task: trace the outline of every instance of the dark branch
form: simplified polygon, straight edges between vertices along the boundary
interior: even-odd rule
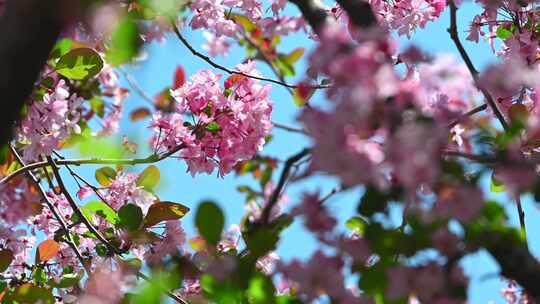
[[[12,0],[7,2],[5,11],[0,20],[0,66],[3,70],[0,74],[0,86],[2,110],[0,117],[0,145],[6,144],[12,137],[13,126],[20,117],[21,110],[33,90],[34,84],[47,59],[50,52],[63,28],[64,22],[63,12],[65,12],[65,1],[59,0]]]
[[[454,0],[449,0],[448,4],[450,8],[450,26],[448,29],[450,36],[457,48],[460,54],[472,76],[475,84],[483,94],[486,99],[488,104],[501,124],[504,129],[508,129],[508,125],[493,98],[488,91],[482,88],[479,84],[478,72],[474,66],[468,54],[464,48],[459,38],[457,26],[457,7],[453,1]]]

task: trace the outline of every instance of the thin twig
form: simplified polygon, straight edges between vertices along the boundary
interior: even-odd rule
[[[171,24],[173,31],[177,37],[182,43],[193,55],[200,58],[206,62],[213,67],[229,74],[241,75],[242,76],[262,81],[269,82],[289,88],[296,88],[299,86],[294,85],[274,79],[266,78],[248,74],[230,69],[213,61],[207,56],[194,49],[187,40],[180,32],[174,21],[172,21]],[[309,88],[316,89],[325,89],[329,87],[328,85],[315,85],[313,86],[308,86]]]
[[[71,165],[94,164],[104,164],[127,165],[147,164],[151,163],[155,163],[160,161],[174,154],[182,149],[186,147],[186,145],[182,144],[167,152],[161,155],[153,154],[145,158],[119,159],[106,159],[108,158],[101,159],[97,158],[83,159],[62,159],[56,160],[56,165]],[[0,185],[3,185],[16,176],[30,170],[47,166],[50,164],[46,161],[41,161],[30,164],[24,166],[16,170],[7,176],[0,180]]]
[[[98,240],[106,246],[112,252],[118,254],[122,253],[114,246],[97,230],[86,216],[81,210],[74,200],[65,186],[62,178],[59,172],[58,164],[51,158],[53,157],[48,156],[47,159],[51,167],[59,187],[60,187],[61,191],[75,213],[92,234],[94,234]]]
[[[448,127],[451,129],[462,121],[468,118],[469,117],[474,115],[487,109],[487,104],[483,104],[465,113],[451,123],[450,123]]]
[[[126,71],[122,68],[118,66],[118,70],[124,75],[124,77],[130,86],[137,94],[151,105],[154,105],[154,100],[143,91],[135,79]]]
[[[459,38],[457,26],[457,7],[453,0],[449,0],[448,4],[450,8],[450,26],[448,29],[450,36],[457,48],[460,54],[473,78],[475,84],[480,90],[483,94],[486,99],[488,104],[492,110],[504,129],[506,130],[508,129],[508,125],[493,98],[486,89],[479,85],[479,81],[478,72],[474,66],[468,54],[462,44]]]
[[[525,221],[525,213],[522,207],[520,196],[520,194],[518,193],[515,198],[519,219],[521,231],[523,237],[525,241],[525,243],[528,247],[527,236]]]
[[[473,154],[457,151],[446,150],[441,152],[443,155],[448,156],[464,158],[480,163],[493,163],[497,160],[496,159],[485,155]]]
[[[26,173],[38,189],[46,204],[52,213],[54,217],[60,224],[65,233],[66,238],[64,241],[73,251],[88,275],[91,275],[91,270],[86,263],[81,253],[78,248],[75,244],[69,232],[68,226],[64,219],[58,212],[54,207],[53,203],[50,200],[45,191],[33,173],[29,169]],[[13,154],[21,165],[24,166],[24,162],[14,147],[10,144],[10,149]]]
[[[306,130],[302,128],[296,128],[285,125],[280,123],[274,122],[271,123],[277,128],[290,132],[297,133],[301,134],[306,135],[308,134]]]
[[[287,159],[276,187],[272,193],[269,199],[262,212],[261,221],[262,224],[268,224],[271,213],[273,208],[277,202],[290,173],[291,169],[292,169],[294,164],[302,159],[302,158],[311,153],[311,148],[306,148]]]

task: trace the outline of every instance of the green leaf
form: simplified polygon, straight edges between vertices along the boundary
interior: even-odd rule
[[[199,205],[198,209],[197,209],[195,222],[200,234],[211,244],[215,245],[219,242],[224,225],[225,221],[224,215],[219,207],[213,202],[205,201]]]
[[[364,236],[365,229],[368,224],[365,220],[358,216],[354,216],[347,220],[345,224],[347,228],[354,232],[360,236]]]
[[[149,207],[147,214],[144,220],[144,226],[145,228],[153,226],[162,221],[175,220],[182,218],[190,210],[187,206],[177,203],[164,201],[160,201],[153,204]]]
[[[35,268],[32,274],[32,277],[35,283],[39,285],[42,285],[46,283],[47,279],[47,275],[43,269],[44,268],[40,266]]]
[[[63,76],[73,80],[83,80],[88,79],[98,74],[103,69],[103,61],[100,55],[95,51],[89,48],[79,48],[71,51],[61,57],[56,65],[56,71]]]
[[[71,49],[73,42],[70,38],[64,38],[59,41],[56,44],[51,52],[51,53],[50,57],[54,59],[62,56],[68,53]]]
[[[118,65],[128,62],[137,55],[139,48],[141,44],[138,27],[135,21],[130,16],[125,16],[119,23],[111,36],[111,42],[106,54],[106,59],[109,64]]]
[[[26,283],[19,286],[15,289],[14,293],[9,296],[8,299],[2,299],[7,302],[2,303],[12,303],[8,300],[16,301],[19,303],[39,303],[37,302],[46,303],[55,303],[55,300],[53,296],[52,291],[43,287],[39,287],[30,283]]]
[[[509,38],[511,35],[512,37],[513,32],[503,26],[499,26],[496,31],[496,36],[501,39],[504,39],[502,40]]]
[[[143,214],[141,208],[133,204],[126,204],[120,208],[118,212],[119,220],[119,225],[125,227],[130,231],[134,231],[138,230],[142,223],[143,219]]]
[[[116,172],[113,168],[106,166],[108,167],[103,167],[95,171],[95,178],[98,183],[103,186],[109,186],[116,177],[117,173]]]
[[[81,210],[88,219],[92,219],[92,216],[95,214],[103,218],[108,222],[115,225],[118,221],[118,216],[115,210],[113,209],[105,203],[96,199],[95,201],[91,201],[82,207],[81,206]]]
[[[90,106],[92,110],[98,117],[103,118],[105,113],[105,104],[103,100],[103,99],[96,97],[92,97],[94,98],[90,99]]]
[[[258,273],[251,278],[247,291],[247,295],[249,303],[259,304],[270,303],[275,303],[275,288],[271,280],[267,277],[262,274]]]
[[[145,190],[150,192],[153,191],[154,187],[159,183],[160,179],[160,173],[159,169],[155,166],[154,165],[150,165],[139,175],[136,182],[137,186],[142,186]]]
[[[14,255],[12,251],[8,249],[5,249],[0,251],[0,272],[4,272],[9,266],[13,260],[14,259]]]
[[[505,186],[504,184],[496,179],[495,174],[492,174],[491,179],[490,187],[490,191],[496,193],[504,192],[506,191]]]
[[[207,125],[206,125],[205,129],[210,132],[216,132],[220,130],[220,128],[218,124],[214,121],[212,122]]]
[[[295,75],[295,70],[293,66],[288,62],[286,61],[286,57],[282,55],[278,55],[278,56],[273,62],[279,71],[281,75],[286,77]]]
[[[83,277],[84,273],[85,272],[81,271],[77,273],[67,273],[62,275],[59,279],[60,280],[52,280],[54,279],[49,280],[49,285],[56,288],[66,288],[71,287],[78,283],[81,279]]]
[[[296,48],[290,53],[284,57],[284,61],[290,65],[292,65],[291,66],[301,58],[304,53],[304,48]]]

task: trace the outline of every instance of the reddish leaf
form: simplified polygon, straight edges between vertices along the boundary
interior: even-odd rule
[[[238,82],[244,79],[245,77],[245,76],[237,74],[234,74],[226,79],[224,85],[225,88],[228,89],[235,85]]]
[[[59,252],[60,248],[60,246],[56,241],[52,240],[46,240],[40,244],[37,249],[36,260],[36,262],[45,262],[52,258]]]
[[[153,226],[162,221],[172,220],[176,220],[182,218],[190,209],[186,206],[173,202],[161,201],[151,205],[146,216],[144,220],[144,226],[145,228]]]
[[[141,120],[151,115],[151,113],[149,109],[145,107],[141,107],[132,111],[130,115],[130,120],[132,121],[136,121]]]
[[[178,66],[175,72],[174,82],[173,89],[177,89],[182,86],[185,82],[185,72],[182,66]]]
[[[13,260],[14,256],[13,252],[10,250],[6,249],[0,251],[0,272],[2,272],[6,270],[9,266]]]

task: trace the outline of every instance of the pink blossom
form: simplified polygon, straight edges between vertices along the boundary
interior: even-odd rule
[[[167,221],[165,225],[165,234],[163,238],[159,240],[152,244],[150,250],[146,252],[145,256],[145,261],[150,264],[159,264],[163,257],[169,255],[181,253],[181,251],[186,239],[185,233],[181,225],[180,221]]]
[[[81,200],[83,200],[89,197],[93,194],[93,189],[87,186],[82,186],[77,193],[77,197]]]
[[[338,257],[325,256],[321,251],[316,251],[309,260],[303,263],[295,259],[291,262],[287,264],[279,263],[276,269],[280,272],[289,280],[296,282],[298,284],[297,295],[303,300],[307,302],[311,302],[319,297],[320,294],[325,294],[332,298],[336,303],[356,303],[358,299],[345,287],[342,273],[343,261]],[[321,271],[323,269],[326,271]]]
[[[67,139],[71,134],[82,132],[78,124],[80,117],[80,107],[82,103],[82,98],[70,94],[69,89],[64,80],[59,80],[56,84],[54,90],[45,94],[42,101],[36,101],[29,107],[27,115],[21,122],[17,133],[18,141],[22,143],[23,157],[26,160],[37,160],[40,154],[50,155],[53,149],[58,148],[62,140]]]
[[[207,51],[212,57],[220,56],[224,56],[228,54],[230,45],[226,41],[225,37],[221,36],[222,37],[217,37],[212,34],[208,32],[204,32],[203,34],[207,42],[204,46],[203,44],[203,49]]]
[[[187,162],[189,172],[194,175],[200,172],[210,173],[218,166],[220,176],[227,174],[240,161],[249,159],[261,149],[272,126],[270,119],[272,104],[268,97],[270,86],[264,86],[254,79],[238,75],[231,76],[225,83],[225,91],[218,84],[221,75],[217,75],[210,71],[203,70],[192,76],[190,81],[171,93],[177,102],[177,113],[166,115],[159,113],[155,115],[151,125],[154,129],[153,146],[158,149],[163,148],[168,150],[181,145],[186,146],[179,153],[181,158]],[[255,69],[253,61],[237,66],[238,71],[252,75],[260,75]],[[192,115],[195,121],[194,125],[190,122],[183,123],[182,115]]]
[[[319,195],[317,194],[308,193],[303,195],[304,196],[300,205],[294,208],[291,215],[303,215],[305,221],[304,223],[307,229],[313,232],[321,234],[331,231],[335,226],[337,222],[335,218],[330,215],[328,211],[320,202]]]

